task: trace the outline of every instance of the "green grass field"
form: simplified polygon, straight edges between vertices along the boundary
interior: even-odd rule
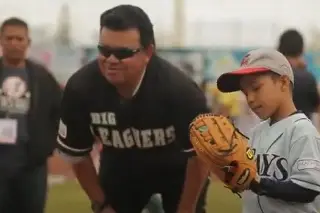
[[[89,207],[89,203],[79,185],[75,182],[69,182],[59,185],[53,186],[50,190],[48,198],[47,209],[46,213],[87,213],[91,212]],[[224,188],[221,184],[216,183],[212,183],[210,187],[209,193],[207,199],[208,199],[208,203],[207,207],[208,209],[207,213],[240,213],[241,206],[239,196],[232,194],[229,190]]]

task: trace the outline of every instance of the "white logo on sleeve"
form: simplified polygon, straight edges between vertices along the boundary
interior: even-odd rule
[[[298,160],[297,165],[298,170],[314,169],[319,170],[320,170],[320,162],[316,160],[310,159],[300,159],[302,160]]]
[[[67,137],[67,127],[60,118],[59,127],[58,133],[60,137],[65,138]]]

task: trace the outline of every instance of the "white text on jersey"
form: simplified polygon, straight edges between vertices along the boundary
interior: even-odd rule
[[[92,112],[91,114],[90,112],[91,119],[91,123],[94,124],[99,124],[111,126],[116,126],[117,124],[116,117],[114,112],[102,112],[96,113],[98,112]]]
[[[138,130],[134,128],[128,128],[123,131],[120,131],[103,127],[97,127],[98,136],[101,140],[101,141],[105,146],[119,148],[131,148],[135,147],[140,148],[146,148],[161,147],[170,144],[175,141],[176,137],[175,130],[174,126],[170,126],[166,128],[150,129]]]

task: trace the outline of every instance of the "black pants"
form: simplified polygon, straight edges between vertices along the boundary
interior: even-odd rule
[[[111,205],[117,213],[140,213],[148,203],[152,195],[157,193],[161,194],[162,198],[162,202],[165,213],[176,213],[180,199],[184,183],[185,175],[185,170],[181,171],[161,171],[152,173],[147,171],[144,172],[148,174],[140,177],[137,177],[130,175],[126,177],[118,178],[109,178],[100,174],[101,184],[104,189],[106,195],[110,201]]]
[[[47,165],[45,164],[29,170],[28,170],[8,179],[2,179],[0,182],[0,213],[44,213],[46,196],[47,192]]]

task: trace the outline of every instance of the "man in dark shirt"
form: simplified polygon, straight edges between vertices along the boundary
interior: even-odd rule
[[[312,73],[307,71],[305,62],[303,57],[304,49],[304,44],[302,35],[297,31],[293,29],[289,29],[283,33],[280,37],[278,51],[285,55],[292,67],[294,72],[295,85],[293,91],[293,99],[295,104],[298,109],[305,113],[307,117],[311,118],[313,113],[319,112],[320,98],[318,91],[317,84],[316,80]]]
[[[64,91],[58,140],[58,149],[62,157],[71,162],[78,180],[92,202],[94,212],[112,213],[140,213],[153,194],[161,194],[163,201],[163,208],[166,213],[181,213],[194,212],[197,198],[208,175],[208,169],[193,155],[188,133],[189,124],[194,117],[201,113],[209,112],[204,94],[196,84],[179,70],[155,54],[155,45],[153,27],[146,13],[140,8],[130,5],[120,5],[104,12],[100,18],[100,36],[98,48],[99,52],[98,58],[76,72],[69,80]],[[98,178],[89,154],[95,140],[100,140],[103,144],[99,174]]]
[[[47,160],[54,150],[56,143],[56,134],[59,118],[59,112],[61,93],[59,85],[47,69],[25,58],[30,42],[28,24],[21,19],[12,17],[4,21],[0,28],[0,42],[3,54],[0,60],[0,174],[0,213],[43,213],[45,208],[46,195],[47,191]]]

